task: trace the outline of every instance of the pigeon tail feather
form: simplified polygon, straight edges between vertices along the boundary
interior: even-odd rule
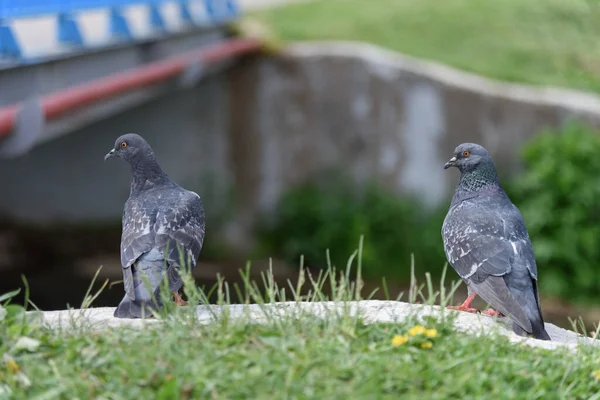
[[[126,294],[114,312],[114,317],[119,318],[126,318],[130,319],[141,318],[153,318],[154,312],[158,312],[162,308],[162,304],[160,301],[150,302],[131,300]]]
[[[551,338],[545,329],[544,324],[540,321],[531,321],[532,328],[532,332],[528,332],[524,330],[520,325],[513,321],[513,332],[520,336],[527,337],[531,336],[536,339],[543,340],[551,341]]]
[[[478,283],[471,281],[470,283],[473,287],[473,291],[494,308],[498,309],[501,313],[509,317],[523,329],[529,331],[532,329],[530,320],[520,304],[515,300],[505,282],[504,277],[490,276],[482,282]]]
[[[151,251],[143,254],[130,269],[132,270],[133,278],[133,286],[136,298],[132,299],[126,294],[116,310],[114,316],[120,318],[141,318],[144,316],[152,316],[152,310],[156,311],[163,307],[160,298],[160,285],[165,277],[165,262],[162,253],[156,249],[152,249]]]

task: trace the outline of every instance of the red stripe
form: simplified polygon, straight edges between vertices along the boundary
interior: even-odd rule
[[[205,64],[215,63],[235,56],[257,51],[261,45],[260,41],[249,39],[233,39],[199,50],[194,50],[169,59],[148,64],[82,84],[43,96],[42,103],[46,119],[55,119],[67,113],[95,102],[135,89],[155,84],[172,78],[182,73],[187,66],[199,59]],[[0,138],[9,135],[13,129],[19,107],[18,104],[0,108]]]
[[[6,136],[11,133],[18,110],[18,106],[13,105],[6,107],[0,109],[0,138]]]

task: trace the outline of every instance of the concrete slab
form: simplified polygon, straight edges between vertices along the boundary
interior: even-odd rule
[[[263,305],[231,305],[227,306],[209,305],[198,306],[195,312],[200,323],[209,324],[217,320],[227,308],[230,319],[252,323],[265,323],[274,318],[296,317],[309,315],[318,318],[324,318],[339,315],[345,310],[352,315],[359,313],[365,323],[388,323],[401,322],[412,317],[420,319],[428,316],[441,317],[443,310],[438,306],[419,305],[401,302],[372,300],[346,303],[340,302],[286,302]],[[507,318],[499,319],[483,315],[452,311],[444,311],[448,313],[456,313],[455,328],[459,331],[471,335],[487,335],[498,333],[508,337],[512,343],[547,349],[568,348],[574,350],[581,344],[596,345],[595,340],[551,324],[546,324],[546,329],[552,338],[551,342],[517,336],[509,329]],[[130,319],[118,319],[113,317],[114,308],[91,308],[86,310],[68,310],[44,312],[42,315],[44,324],[51,329],[68,329],[86,328],[97,330],[127,326],[137,328],[148,327],[161,322],[155,319],[138,320]]]

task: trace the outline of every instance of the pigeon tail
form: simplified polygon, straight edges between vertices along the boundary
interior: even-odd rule
[[[537,290],[537,281],[529,275],[528,270],[518,270],[509,275],[505,276],[505,280],[513,295],[521,305],[531,328],[531,330],[522,328],[529,328],[522,324],[518,327],[513,323],[513,331],[522,336],[531,336],[537,339],[546,340],[551,340],[545,328]]]
[[[114,316],[118,318],[135,318],[152,317],[152,310],[157,311],[163,307],[160,297],[160,285],[165,277],[165,273],[164,269],[166,264],[162,253],[156,249],[152,249],[150,252],[144,253],[132,267],[133,280],[133,284],[135,295],[135,299],[131,299],[127,294],[123,299],[115,311]]]
[[[114,312],[114,317],[119,318],[127,318],[131,319],[140,318],[151,318],[154,316],[153,312],[158,312],[162,308],[162,304],[158,301],[150,302],[131,300],[126,294]]]
[[[543,322],[539,321],[532,321],[532,332],[530,333],[524,330],[515,322],[513,322],[513,332],[520,336],[528,337],[532,337],[536,339],[542,340],[546,340],[551,341],[551,338],[545,329]]]
[[[531,327],[531,319],[523,308],[513,296],[507,286],[503,277],[491,276],[479,283],[471,281],[469,283],[473,290],[485,301],[504,315],[508,316],[516,323],[524,329],[522,330],[530,331]]]

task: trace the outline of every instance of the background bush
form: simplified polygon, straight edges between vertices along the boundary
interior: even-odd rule
[[[525,171],[508,186],[509,194],[524,216],[533,245],[541,278],[541,290],[548,293],[578,300],[600,299],[600,136],[579,124],[571,123],[560,132],[544,131],[521,149],[526,166]]]
[[[351,185],[339,179],[331,179],[327,185],[309,183],[291,190],[282,197],[272,223],[261,227],[259,236],[264,254],[280,256],[290,262],[297,263],[302,254],[305,258],[305,266],[326,267],[326,249],[330,250],[331,262],[339,268],[344,268],[349,257],[358,246],[360,236],[364,233],[363,259],[363,275],[368,278],[396,278],[400,280],[409,279],[410,272],[411,253],[414,253],[416,269],[421,272],[441,271],[445,263],[441,237],[441,227],[446,210],[427,212],[413,199],[401,199],[372,184],[360,193],[352,189]]]

